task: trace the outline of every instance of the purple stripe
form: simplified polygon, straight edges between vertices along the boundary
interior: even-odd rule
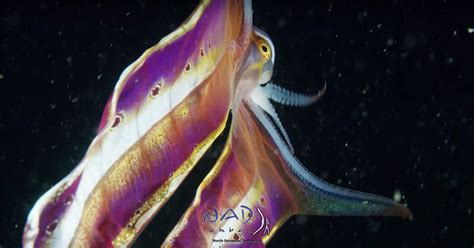
[[[51,234],[55,229],[60,219],[68,208],[74,199],[74,195],[81,179],[82,173],[74,181],[71,185],[67,188],[58,196],[53,197],[53,199],[46,205],[42,211],[39,222],[39,231],[37,237],[35,241],[35,247],[39,247],[43,246],[48,239]],[[24,232],[27,233],[27,231]]]
[[[213,208],[216,207],[220,215],[224,209],[230,206],[221,206],[228,202],[228,198],[225,194],[229,192],[228,190],[229,180],[233,179],[228,176],[239,170],[239,166],[232,151],[227,158],[219,173],[201,192],[200,204],[195,208],[187,221],[186,227],[173,242],[173,247],[203,246],[207,245],[206,237],[212,236],[212,234],[217,235],[217,233],[211,233],[211,229],[218,227],[219,221],[213,224],[207,223],[209,222],[204,223],[203,216],[204,212],[212,213]]]
[[[109,208],[104,210],[97,218],[96,226],[101,236],[94,239],[104,241],[104,243],[110,243],[128,222],[136,210],[147,200],[168,180],[170,175],[180,167],[189,156],[195,148],[195,144],[200,143],[225,120],[228,107],[225,103],[215,106],[212,110],[212,116],[209,109],[198,111],[200,104],[195,104],[190,107],[190,114],[195,113],[192,117],[187,120],[180,120],[174,119],[174,124],[183,126],[173,126],[167,130],[167,140],[164,144],[148,154],[144,156],[142,150],[142,157],[150,156],[148,161],[152,164],[146,164],[148,160],[143,160],[144,164],[139,165],[144,168],[130,177],[134,181],[126,187],[112,193],[108,202]],[[172,118],[178,118],[176,113],[171,112]]]
[[[214,25],[222,25],[223,10],[227,9],[223,6],[228,2],[220,0],[218,1],[212,1],[203,12],[201,17],[193,28],[176,40],[149,55],[145,60],[142,66],[130,75],[121,91],[117,106],[116,112],[131,109],[138,106],[148,95],[151,90],[162,77],[166,85],[171,85],[184,69],[189,59],[191,59],[195,62],[199,55],[200,49],[200,44],[205,41],[207,37],[215,39],[222,39],[224,32],[214,33],[209,33],[215,30]]]

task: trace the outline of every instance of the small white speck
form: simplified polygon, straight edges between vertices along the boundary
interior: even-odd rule
[[[398,202],[401,200],[402,196],[400,191],[399,190],[395,190],[394,194],[393,195],[393,199]]]
[[[282,18],[280,18],[277,23],[278,27],[282,28],[286,26],[286,19]]]
[[[72,58],[73,57],[69,56],[67,57],[66,58],[66,62],[71,63],[72,62]]]
[[[103,74],[102,73],[97,76],[97,80],[100,80]]]
[[[0,74],[0,79],[1,81],[4,77],[4,75],[2,74]]]
[[[394,44],[394,40],[391,38],[390,37],[387,41],[387,45],[390,46],[392,46]]]
[[[348,147],[348,143],[346,141],[345,146],[346,147]]]
[[[468,33],[474,33],[474,28],[470,27],[468,27],[467,30]]]

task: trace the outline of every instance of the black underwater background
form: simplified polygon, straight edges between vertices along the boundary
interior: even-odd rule
[[[312,172],[330,182],[345,187],[392,197],[399,192],[414,214],[412,221],[395,218],[369,217],[335,217],[301,216],[289,219],[271,241],[268,247],[474,247],[474,180],[473,176],[474,156],[474,1],[406,1],[396,0],[374,3],[362,1],[292,1],[282,2],[255,0],[253,4],[255,25],[268,32],[276,47],[276,64],[273,82],[287,88],[313,94],[327,81],[327,92],[321,101],[308,108],[277,107],[278,113],[292,140],[297,156]],[[19,247],[27,214],[39,196],[65,176],[78,164],[95,135],[103,108],[122,70],[143,52],[177,27],[194,9],[196,1],[140,1],[100,3],[85,1],[70,3],[65,1],[24,3],[18,2],[2,3],[0,25],[0,141],[0,197],[1,218],[0,247]],[[192,201],[196,188],[212,166],[225,140],[223,135],[218,143],[196,167],[182,186],[139,238],[133,247],[156,247],[161,243]]]

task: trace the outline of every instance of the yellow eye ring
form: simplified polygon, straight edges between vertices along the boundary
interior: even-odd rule
[[[270,60],[271,56],[271,51],[269,46],[264,40],[260,40],[256,43],[258,44],[258,48],[261,54],[267,61]]]

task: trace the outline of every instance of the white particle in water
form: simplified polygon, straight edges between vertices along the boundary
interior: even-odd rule
[[[474,33],[474,28],[470,27],[468,27],[467,30],[468,33]]]
[[[393,199],[398,202],[401,200],[402,196],[400,191],[399,190],[395,190],[394,194],[393,195]]]
[[[387,46],[392,46],[394,44],[394,40],[391,38],[390,37],[387,41]]]

